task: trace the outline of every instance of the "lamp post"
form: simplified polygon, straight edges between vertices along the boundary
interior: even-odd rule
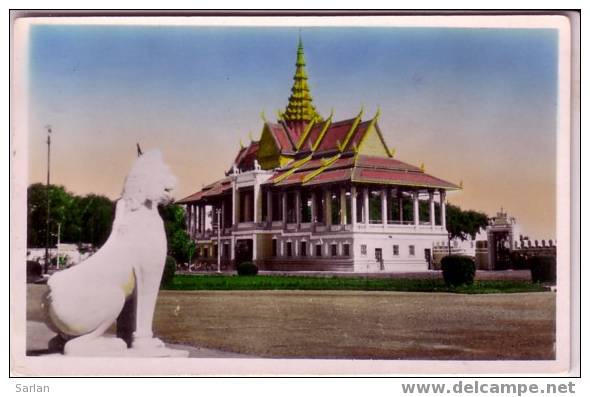
[[[448,233],[448,250],[450,256],[451,254],[451,244],[452,234],[450,233]]]
[[[47,131],[47,169],[46,192],[46,202],[47,206],[46,211],[46,231],[45,252],[45,256],[44,273],[47,274],[49,269],[49,247],[50,233],[49,229],[50,219],[50,201],[49,197],[50,181],[50,156],[51,134],[52,130],[50,125],[46,127]]]
[[[217,208],[219,209],[216,209],[217,219],[217,273],[221,273],[221,243],[220,239],[221,235],[221,221],[220,223],[221,216],[221,209]]]

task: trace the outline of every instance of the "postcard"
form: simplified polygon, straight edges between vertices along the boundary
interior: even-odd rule
[[[572,126],[572,54],[578,53],[567,14],[471,15],[459,13],[440,15],[294,15],[69,16],[16,16],[13,23],[11,165],[11,371],[18,376],[122,375],[127,376],[304,376],[356,376],[565,374],[572,368],[572,295],[579,270],[571,255],[570,182]]]

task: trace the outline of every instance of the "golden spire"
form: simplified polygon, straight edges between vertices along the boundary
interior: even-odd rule
[[[321,117],[317,112],[313,104],[313,100],[308,85],[308,77],[305,68],[305,60],[303,46],[300,36],[297,51],[296,70],[293,78],[294,82],[291,91],[288,104],[284,112],[281,113],[281,119],[287,122],[300,122],[321,121]]]

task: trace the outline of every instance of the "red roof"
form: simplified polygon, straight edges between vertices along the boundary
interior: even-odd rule
[[[392,170],[376,169],[368,169],[358,168],[360,169],[355,169],[352,175],[352,181],[364,183],[374,183],[422,187],[433,188],[457,189],[459,187],[454,184],[421,172],[396,171]]]
[[[284,151],[294,151],[294,148],[288,133],[285,129],[283,125],[274,123],[267,122],[268,127],[276,142],[279,150]]]
[[[357,159],[356,165],[359,167],[372,168],[382,168],[396,170],[401,170],[420,171],[420,168],[404,162],[391,158],[381,157],[377,156],[359,155]]]
[[[247,147],[241,148],[236,157],[234,161],[238,168],[243,169],[253,169],[254,165],[254,161],[257,157],[257,153],[259,146],[259,142],[253,141]]]
[[[191,203],[210,198],[214,197],[227,192],[232,189],[231,180],[228,176],[224,178],[206,186],[202,190],[192,194],[180,200],[176,201],[177,204],[184,204]]]
[[[348,119],[350,120],[345,120],[334,123],[332,123],[326,132],[322,140],[316,150],[320,152],[324,151],[339,150],[337,144],[343,144],[349,131],[354,123],[354,119]]]
[[[348,142],[346,147],[344,151],[349,151],[353,150],[354,145],[358,146],[361,140],[367,131],[370,124],[371,124],[371,120],[359,123],[352,136]]]

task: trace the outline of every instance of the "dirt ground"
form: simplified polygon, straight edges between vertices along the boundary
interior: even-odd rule
[[[345,291],[162,291],[159,296],[154,323],[154,333],[167,342],[261,357],[312,358],[498,360],[553,359],[555,334],[555,294],[550,292],[518,294],[465,295],[457,294]],[[28,285],[27,320],[41,321],[38,301],[46,286]]]

